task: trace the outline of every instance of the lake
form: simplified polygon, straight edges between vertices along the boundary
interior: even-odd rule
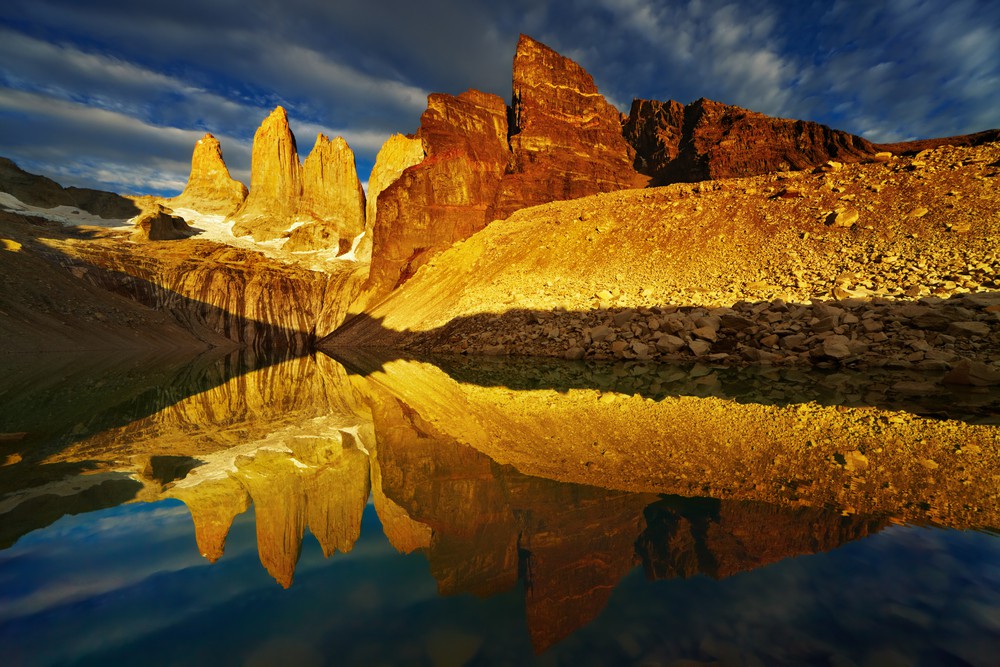
[[[1,360],[0,407],[0,640],[5,665],[494,665],[996,665],[1000,647],[1000,391],[940,386],[933,377],[841,372],[462,358],[411,359],[356,355],[264,359],[237,352],[189,357],[49,356]]]

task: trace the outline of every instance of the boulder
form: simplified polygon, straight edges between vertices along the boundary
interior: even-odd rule
[[[173,215],[171,210],[159,204],[152,204],[149,208],[138,216],[134,223],[135,229],[132,234],[133,240],[142,241],[153,241],[174,240],[186,238],[195,232],[182,217]]]

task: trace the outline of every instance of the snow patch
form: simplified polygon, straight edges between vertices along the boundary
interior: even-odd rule
[[[13,212],[60,223],[66,226],[93,226],[125,231],[130,230],[132,220],[114,219],[105,219],[78,208],[64,205],[52,208],[45,208],[28,205],[22,202],[12,194],[0,192],[0,207]]]

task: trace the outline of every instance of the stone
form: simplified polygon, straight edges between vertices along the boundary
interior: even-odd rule
[[[297,214],[301,189],[301,171],[295,138],[289,127],[287,113],[283,107],[278,106],[263,122],[254,135],[251,163],[251,182],[249,194],[244,202],[229,218],[234,221],[233,232],[235,236],[251,235],[258,242],[282,238]]]
[[[663,335],[656,340],[655,347],[658,352],[665,353],[675,353],[682,349],[686,343],[682,338],[671,335]]]
[[[421,162],[425,155],[423,142],[420,138],[409,137],[399,134],[394,134],[387,139],[380,149],[369,177],[366,207],[365,234],[355,254],[360,261],[371,261],[373,229],[377,219],[377,207],[379,195],[399,178],[405,170]]]
[[[859,212],[851,208],[845,208],[843,209],[837,209],[828,214],[825,223],[829,226],[848,228],[854,226],[857,222],[859,218]]]
[[[628,323],[632,321],[635,316],[635,311],[630,310],[626,310],[621,312],[614,315],[613,320],[617,327],[622,327]]]
[[[710,343],[702,340],[692,340],[688,342],[688,346],[694,355],[699,357],[705,355],[710,351],[711,347]]]
[[[869,466],[869,461],[867,456],[859,450],[855,450],[844,453],[845,464],[844,465],[847,470],[851,472],[860,472],[866,470]]]
[[[582,347],[575,346],[568,349],[565,353],[564,357],[569,360],[579,360],[584,357],[585,351]]]
[[[623,137],[620,113],[600,94],[590,74],[576,63],[526,35],[521,34],[513,61],[513,98],[509,139],[513,158],[490,215],[491,219],[504,219],[517,210],[529,206],[629,188],[640,184],[633,166],[635,151]]]
[[[132,239],[142,241],[157,241],[174,240],[186,238],[195,233],[183,218],[173,215],[171,210],[159,204],[153,204],[135,219]]]
[[[967,359],[961,359],[940,381],[945,384],[972,386],[989,386],[1000,385],[1000,368]]]
[[[750,176],[791,169],[804,169],[823,164],[835,157],[841,162],[856,162],[869,159],[877,152],[876,147],[865,139],[812,122],[775,118],[741,108],[701,98],[686,106],[674,101],[660,102],[636,99],[623,126],[624,135],[636,150],[635,166],[639,172],[650,177],[653,185]]]
[[[691,331],[692,335],[698,338],[706,341],[715,342],[718,338],[716,329],[708,326],[702,326],[696,328]]]
[[[639,341],[633,341],[632,345],[632,349],[635,354],[640,358],[648,358],[650,346],[646,344]]]
[[[591,339],[594,343],[598,343],[602,342],[610,336],[613,332],[608,326],[600,325],[590,329],[590,335]]]
[[[208,133],[196,142],[192,155],[190,175],[182,194],[166,201],[169,207],[176,210],[182,208],[194,210],[200,213],[226,216],[236,210],[245,200],[248,192],[246,186],[232,178],[224,160],[219,141],[212,134]]]
[[[823,340],[822,347],[822,351],[825,356],[838,360],[844,359],[851,356],[850,341],[846,336],[838,335],[832,335]]]
[[[760,344],[765,347],[772,347],[776,346],[779,342],[780,338],[777,334],[771,334],[766,336],[760,340]]]
[[[907,217],[916,219],[920,218],[924,216],[929,212],[927,208],[922,206],[918,206],[913,208],[907,213]]]
[[[986,322],[970,321],[960,321],[958,322],[952,322],[947,329],[947,334],[963,338],[969,338],[979,336],[988,336],[992,330]]]
[[[296,217],[298,221],[307,221],[292,231],[284,247],[291,251],[315,250],[337,248],[339,256],[349,251],[355,238],[365,231],[365,194],[357,174],[354,152],[342,137],[337,137],[332,141],[325,135],[320,133],[312,150],[304,162],[302,168],[302,188]]]

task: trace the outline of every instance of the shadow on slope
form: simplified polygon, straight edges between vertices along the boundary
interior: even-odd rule
[[[979,339],[957,337],[946,333],[953,322],[982,316],[987,303],[1000,302],[999,293],[991,292],[979,302],[971,295],[957,295],[928,307],[909,301],[881,300],[879,320],[888,335],[880,347],[866,342],[864,351],[842,359],[810,352],[821,340],[814,330],[826,329],[855,340],[866,340],[865,319],[835,327],[825,318],[814,317],[833,308],[849,314],[865,306],[860,302],[830,301],[801,306],[788,303],[789,320],[775,324],[764,322],[770,303],[747,304],[733,315],[733,324],[721,326],[705,354],[696,356],[687,348],[640,360],[630,347],[618,355],[593,345],[582,361],[562,360],[567,347],[583,345],[589,329],[604,326],[625,341],[648,340],[647,317],[663,319],[665,313],[692,314],[705,309],[668,307],[639,310],[617,309],[583,312],[512,310],[499,314],[479,314],[453,320],[442,327],[421,332],[386,330],[380,320],[361,314],[319,343],[321,349],[357,373],[367,375],[393,359],[429,360],[460,382],[518,389],[595,389],[659,399],[677,395],[715,396],[745,403],[784,405],[813,401],[825,405],[903,410],[926,417],[957,419],[973,423],[1000,424],[1000,385],[984,386],[973,376],[942,381],[962,357],[985,358],[996,350]],[[773,332],[781,339],[799,336],[796,346],[762,345],[760,341]],[[752,362],[764,355],[800,355],[799,364],[778,358],[777,364]],[[476,352],[486,342],[506,341],[501,352],[495,345],[490,356]],[[926,357],[926,365],[906,361],[915,351]],[[468,346],[463,354],[426,351],[456,349]],[[1000,324],[991,324],[991,336],[1000,338]],[[548,336],[547,327],[561,328],[557,335]],[[677,331],[676,335],[694,339],[687,331]]]

